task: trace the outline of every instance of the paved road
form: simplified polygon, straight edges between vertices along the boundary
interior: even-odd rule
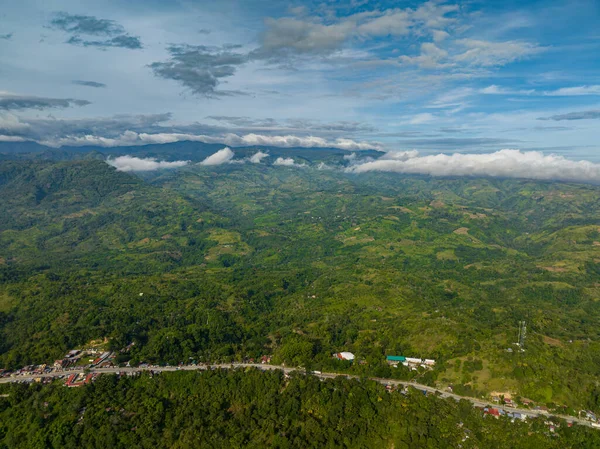
[[[246,368],[251,367],[263,370],[282,370],[286,373],[297,372],[298,368],[264,364],[253,364],[231,363],[233,364],[193,365],[162,367],[148,367],[144,368],[136,367],[114,368],[91,368],[87,372],[96,373],[134,373],[146,371],[163,372],[185,371],[215,369]],[[400,386],[408,386],[431,393],[436,394],[443,398],[452,398],[458,401],[462,399],[471,402],[474,406],[485,407],[491,404],[475,398],[462,396],[422,384],[392,379],[372,378],[370,379],[385,385]],[[553,414],[543,411],[524,409],[495,405],[492,407],[510,412],[516,412],[529,417],[548,417],[553,416],[582,425],[592,427],[589,421],[567,415]],[[0,383],[16,382],[30,380],[37,378],[50,378],[83,372],[82,370],[72,370],[54,371],[50,373],[27,375],[19,375],[12,377],[0,378]],[[355,375],[334,373],[312,373],[317,377],[327,379],[343,376],[350,378],[359,379],[360,377]]]

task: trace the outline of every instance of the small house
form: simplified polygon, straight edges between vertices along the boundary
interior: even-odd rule
[[[335,355],[333,356],[339,360],[353,361],[355,358],[354,354],[350,352],[341,352],[334,354]]]

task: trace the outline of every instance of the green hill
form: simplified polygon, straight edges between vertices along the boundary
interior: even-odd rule
[[[13,162],[2,165],[0,239],[2,285],[0,291],[0,362],[5,366],[52,360],[66,350],[96,338],[108,338],[115,349],[134,340],[133,361],[232,360],[272,353],[277,362],[380,376],[411,378],[470,394],[485,395],[492,391],[504,391],[546,403],[599,410],[600,346],[600,237],[600,188],[594,186],[513,180],[411,176],[384,174],[349,175],[337,170],[300,169],[251,164],[233,164],[215,167],[191,165],[178,170],[144,175],[144,180],[116,171],[98,160],[70,162]],[[385,356],[391,354],[437,359],[434,371],[411,371],[386,365]],[[332,352],[349,350],[366,363],[346,366],[331,359]],[[515,346],[519,320],[527,321],[528,333],[524,353]]]

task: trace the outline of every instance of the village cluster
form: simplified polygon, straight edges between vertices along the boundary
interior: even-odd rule
[[[93,348],[71,350],[61,359],[56,360],[53,365],[29,365],[13,371],[4,370],[0,369],[0,378],[12,377],[19,382],[32,382],[49,383],[57,379],[65,379],[65,387],[79,387],[94,381],[101,373],[94,370],[106,368],[111,372],[118,375],[136,376],[141,374],[142,370],[148,372],[151,376],[161,372],[160,366],[142,363],[137,366],[138,370],[122,372],[117,370],[110,371],[111,368],[118,369],[120,365],[115,360],[119,353],[128,353],[135,343],[131,344],[116,352]],[[504,417],[514,421],[527,419],[527,414],[504,409],[518,407],[509,394],[492,393],[490,399],[499,406],[475,406],[482,411],[483,415],[497,418]],[[424,369],[429,370],[435,368],[436,360],[392,355],[387,355],[386,360],[391,367],[405,366],[413,370]],[[546,406],[533,404],[533,402],[526,399],[521,399],[518,405],[547,416],[551,413]],[[592,411],[582,410],[578,414],[578,418],[589,422],[592,427],[600,428],[600,423],[597,416]],[[243,364],[253,365],[258,364],[267,365],[271,363],[271,356],[264,355],[256,359],[250,358],[244,360]],[[356,358],[352,352],[343,351],[332,355],[336,360],[355,362]],[[546,421],[549,431],[553,432],[559,424],[553,421]],[[196,361],[191,361],[185,366],[183,362],[172,369],[180,369],[186,366],[198,366]],[[396,391],[398,387],[387,383],[386,389],[389,393]],[[407,394],[409,388],[405,386],[398,389],[400,393]],[[321,371],[312,371],[316,375],[321,375]],[[452,394],[452,388],[448,386],[448,391]],[[427,390],[422,390],[424,394],[428,394]],[[130,368],[129,361],[125,367]],[[567,423],[571,426],[572,422]]]
[[[414,358],[402,356],[390,355],[386,357],[387,363],[391,366],[396,367],[400,364],[413,370],[417,370],[418,368],[431,369],[435,368],[435,360],[429,359]],[[350,352],[340,352],[333,354],[333,357],[339,360],[351,361],[355,361],[355,355]]]

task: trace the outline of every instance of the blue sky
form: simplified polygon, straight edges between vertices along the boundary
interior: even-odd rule
[[[458,152],[491,152],[503,149],[534,149],[571,158],[600,161],[600,4],[597,0],[537,1],[394,2],[349,0],[344,2],[232,1],[88,1],[24,0],[4,5],[0,14],[0,140],[33,140],[55,146],[93,143],[106,146],[192,139],[231,145],[332,146],[354,150],[372,147],[399,151],[418,150],[423,154]]]

